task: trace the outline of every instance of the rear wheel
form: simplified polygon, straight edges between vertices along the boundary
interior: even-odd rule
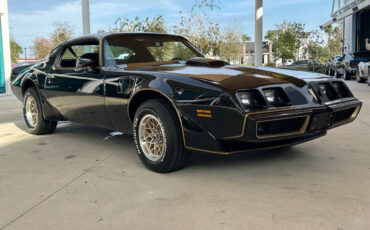
[[[358,83],[364,83],[365,81],[365,79],[361,77],[360,76],[359,71],[360,71],[359,69],[356,73],[356,79]]]
[[[158,99],[150,99],[141,104],[136,112],[134,119],[133,131],[135,144],[139,157],[146,167],[154,171],[164,173],[174,171],[183,168],[190,158],[190,152],[185,150],[183,142],[181,128],[177,118],[176,114],[166,101]]]
[[[57,125],[57,121],[53,121],[45,120],[43,117],[41,102],[39,95],[35,88],[32,87],[27,89],[24,95],[23,112],[25,121],[28,128],[28,131],[32,134],[38,135],[47,134],[51,133],[55,131]]]

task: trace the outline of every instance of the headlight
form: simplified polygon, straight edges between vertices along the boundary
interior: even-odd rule
[[[333,87],[336,89],[340,96],[344,98],[348,97],[352,97],[352,94],[351,93],[346,86],[345,86],[343,82],[335,81],[337,82],[332,82]]]
[[[263,89],[263,93],[268,103],[274,106],[285,106],[290,104],[290,101],[288,97],[282,88],[278,87],[274,88]]]
[[[242,103],[243,104],[247,106],[250,106],[252,101],[252,97],[251,92],[241,92],[243,93],[239,93],[239,96]]]
[[[327,86],[324,84],[320,84],[319,86],[321,90],[323,93],[324,94],[326,95],[327,93]]]
[[[247,90],[245,91],[239,91],[237,94],[239,100],[245,109],[257,108],[261,107],[266,106],[266,104],[261,94],[258,90]]]
[[[273,103],[275,100],[275,90],[273,89],[267,89],[269,90],[265,90],[263,91],[266,98],[269,103]]]
[[[323,83],[319,84],[320,91],[321,91],[323,95],[324,95],[330,100],[335,100],[340,98],[339,91],[337,95],[337,93],[334,88],[337,86],[332,86],[328,83]]]

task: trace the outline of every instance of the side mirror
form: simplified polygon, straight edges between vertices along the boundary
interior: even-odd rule
[[[90,67],[93,68],[95,63],[94,64],[94,60],[86,58],[78,58],[76,62],[76,68],[86,67]]]

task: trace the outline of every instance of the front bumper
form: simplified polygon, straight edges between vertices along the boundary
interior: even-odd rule
[[[357,67],[346,67],[347,72],[353,75],[356,74],[356,73],[358,69]]]
[[[361,107],[362,103],[357,100],[327,105],[320,107],[297,110],[286,110],[266,113],[250,114],[247,118],[245,132],[240,139],[249,142],[264,142],[268,140],[279,140],[294,137],[313,134],[319,131],[324,131],[353,121],[357,116]],[[265,130],[260,130],[265,127],[271,129],[271,125],[276,127],[272,127],[273,131]],[[280,126],[281,131],[279,131],[279,122],[282,123]],[[292,127],[286,127],[290,125]]]
[[[361,108],[362,103],[356,99],[345,101],[331,102],[327,104],[312,108],[303,108],[297,109],[293,108],[275,109],[267,111],[252,112],[245,114],[244,119],[238,124],[242,127],[242,132],[238,135],[220,138],[215,138],[215,136],[208,132],[192,132],[189,130],[185,130],[185,145],[188,149],[221,154],[229,154],[233,153],[280,147],[293,145],[315,139],[326,134],[327,130],[340,126],[353,121],[357,116]],[[227,130],[227,123],[222,127]]]

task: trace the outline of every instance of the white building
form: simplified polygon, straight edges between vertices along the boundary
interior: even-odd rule
[[[11,64],[10,49],[9,26],[8,19],[8,15],[7,0],[0,0],[0,95],[9,94],[11,93],[9,81],[10,81]]]
[[[245,51],[242,50],[241,58],[240,59],[240,63],[236,63],[238,64],[253,65],[255,65],[255,42],[245,42],[242,46]],[[263,42],[262,43],[262,48],[261,53],[262,55],[261,59],[262,59],[261,63],[262,65],[266,65],[269,62],[270,58],[269,46],[267,41]]]
[[[331,15],[332,19],[327,22],[321,26],[322,28],[330,25],[341,20],[343,21],[343,53],[352,52],[356,52],[367,51],[365,39],[368,38],[370,39],[370,0],[333,0]]]

